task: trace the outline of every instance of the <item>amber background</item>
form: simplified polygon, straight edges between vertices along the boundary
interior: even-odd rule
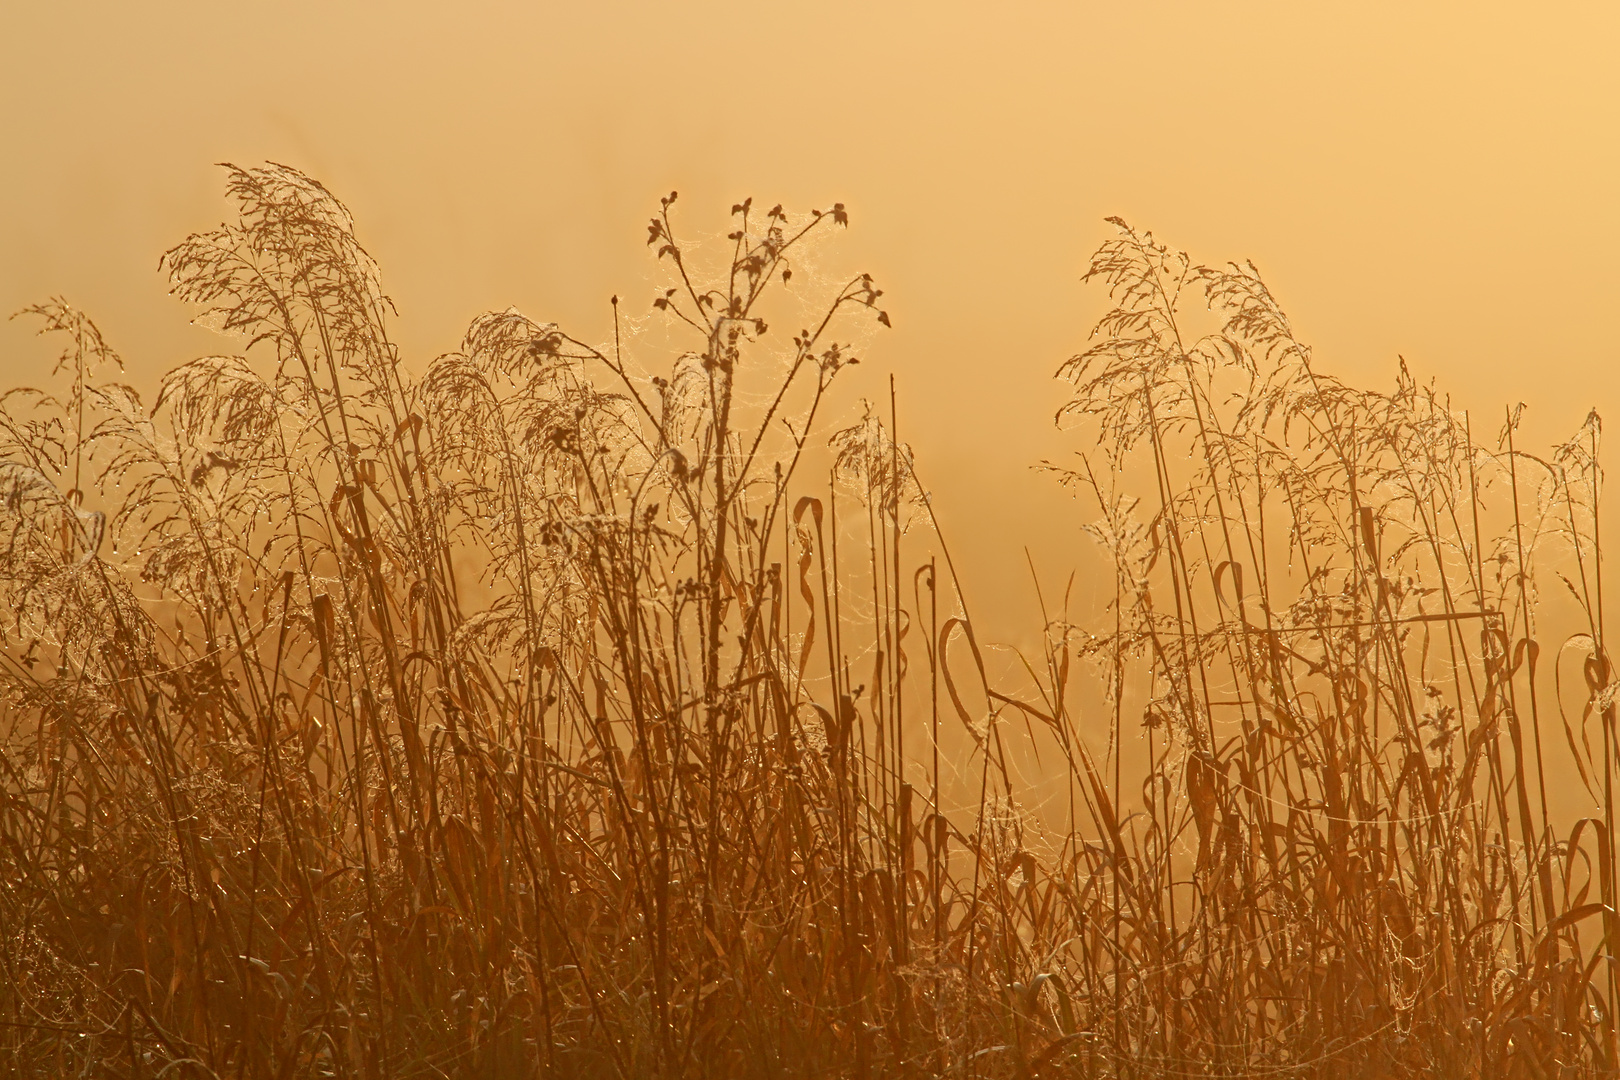
[[[1187,3],[945,4],[17,4],[0,13],[0,309],[62,294],[98,318],[143,386],[171,363],[220,346],[167,297],[154,265],[166,246],[224,216],[218,161],[282,161],[321,177],[351,208],[401,310],[396,336],[415,365],[453,346],[475,312],[511,304],[597,340],[609,332],[608,295],[644,309],[654,273],[642,226],[662,193],[677,187],[689,228],[716,234],[729,204],[745,195],[800,208],[844,200],[854,220],[829,264],[869,269],[885,284],[896,328],[874,339],[853,394],[885,395],[887,371],[899,377],[903,434],[916,448],[993,636],[1019,640],[1037,621],[1023,548],[1054,581],[1081,562],[1080,511],[1029,466],[1079,445],[1049,422],[1064,393],[1052,371],[1081,344],[1103,298],[1077,279],[1116,213],[1207,260],[1254,258],[1324,365],[1362,381],[1389,382],[1399,354],[1496,428],[1504,402],[1531,402],[1530,436],[1546,443],[1616,399],[1615,297],[1620,296],[1620,9],[1611,5]],[[50,354],[21,323],[0,324],[0,383],[41,379]]]

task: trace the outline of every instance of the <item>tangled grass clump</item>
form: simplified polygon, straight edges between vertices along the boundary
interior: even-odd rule
[[[1515,449],[1512,414],[1495,449],[1410,376],[1382,395],[1320,375],[1252,266],[1204,267],[1123,225],[1091,264],[1114,298],[1093,345],[1061,370],[1077,387],[1066,415],[1097,432],[1103,463],[1056,470],[1095,501],[1114,602],[1093,632],[1054,616],[1021,684],[994,679],[891,406],[823,439],[817,426],[830,385],[852,364],[856,321],[889,322],[867,275],[830,289],[798,334],[772,329],[807,243],[848,221],[842,204],[803,216],[738,204],[721,266],[678,238],[669,195],[648,231],[668,284],[653,301],[671,345],[662,361],[646,336],[599,347],[511,310],[474,319],[460,349],[413,375],[388,337],[389,302],[344,206],[309,176],[272,166],[228,172],[236,223],[186,238],[162,262],[175,294],[241,348],[174,367],[147,406],[90,320],[60,301],[29,312],[64,341],[61,394],[14,388],[0,401],[0,1064],[17,1076],[1527,1076],[1610,1076],[1620,1064],[1613,1017],[1615,680],[1603,639],[1597,418],[1546,459]],[[1547,798],[1558,725],[1597,812],[1560,823]],[[1537,663],[1557,605],[1586,625]],[[1540,565],[1570,586],[1556,602],[1536,591]],[[1579,661],[1586,700],[1570,699],[1564,655]],[[1034,809],[1053,790],[1067,794],[1066,821]],[[1025,782],[1022,751],[1062,765]],[[1215,328],[1193,341],[1187,303]]]

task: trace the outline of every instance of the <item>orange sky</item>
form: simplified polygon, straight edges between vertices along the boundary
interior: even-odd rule
[[[1035,619],[1022,546],[1054,577],[1076,561],[1078,512],[1028,465],[1077,446],[1049,423],[1064,394],[1052,371],[1081,345],[1103,297],[1077,280],[1116,213],[1205,259],[1254,258],[1325,368],[1387,384],[1398,352],[1495,424],[1503,402],[1531,401],[1531,433],[1546,442],[1617,399],[1620,353],[1612,326],[1620,272],[1620,6],[1178,3],[580,4],[8,4],[0,18],[0,304],[7,312],[57,293],[87,309],[132,362],[135,382],[218,344],[168,298],[154,266],[165,247],[226,215],[217,161],[285,161],[319,177],[348,203],[402,313],[396,335],[415,367],[456,344],[474,313],[512,304],[593,340],[608,332],[607,296],[645,305],[653,272],[642,225],[662,193],[677,187],[690,229],[712,235],[742,195],[799,208],[844,200],[854,218],[835,260],[878,276],[896,327],[875,339],[852,393],[883,396],[889,370],[900,379],[903,436],[915,445],[963,563],[1003,630]],[[0,326],[0,384],[38,378],[49,351],[17,322]]]

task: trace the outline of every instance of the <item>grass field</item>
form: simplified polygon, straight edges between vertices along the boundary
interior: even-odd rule
[[[664,283],[650,321],[616,317],[613,341],[596,346],[510,310],[474,320],[459,351],[416,366],[388,341],[389,301],[341,203],[294,169],[230,170],[234,224],[186,238],[162,262],[175,294],[234,351],[176,366],[157,387],[132,388],[91,320],[61,301],[24,313],[64,346],[55,387],[7,389],[0,415],[0,1069],[18,1077],[365,1077],[1588,1077],[1616,1072],[1615,676],[1604,643],[1598,418],[1546,454],[1515,445],[1517,414],[1471,419],[1405,374],[1390,393],[1357,389],[1316,368],[1252,266],[1206,267],[1122,223],[1087,275],[1113,299],[1086,350],[1064,365],[1078,457],[1052,471],[1087,507],[1111,605],[1082,624],[1056,607],[1016,679],[988,661],[920,472],[894,425],[902,405],[853,349],[889,319],[873,280],[822,281],[800,254],[848,223],[842,206],[802,215],[741,203],[720,256],[682,240],[672,193],[647,230]],[[855,425],[829,432],[822,409],[833,380],[861,379],[876,402]]]

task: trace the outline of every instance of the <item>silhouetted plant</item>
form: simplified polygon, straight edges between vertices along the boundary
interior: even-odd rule
[[[1020,687],[993,681],[910,449],[896,439],[897,400],[824,439],[817,429],[830,384],[853,363],[852,318],[889,322],[869,276],[827,290],[799,333],[783,333],[784,294],[822,288],[800,265],[806,244],[848,220],[842,205],[800,216],[743,202],[713,266],[676,229],[672,192],[647,229],[664,281],[650,319],[598,346],[511,310],[474,319],[459,349],[413,375],[387,336],[392,307],[341,203],[296,169],[229,169],[236,223],[189,237],[162,261],[175,293],[240,350],[174,367],[147,408],[90,321],[60,301],[28,313],[65,340],[66,395],[14,389],[0,403],[0,604],[1,1055],[18,1075],[711,1076],[1603,1075],[1614,1068],[1613,971],[1583,932],[1613,919],[1613,687],[1602,636],[1596,420],[1548,459],[1483,446],[1460,417],[1408,377],[1382,396],[1318,375],[1252,266],[1210,270],[1123,226],[1092,264],[1116,298],[1095,345],[1064,368],[1107,461],[1061,474],[1096,495],[1117,600],[1098,634],[1054,616]],[[1604,814],[1560,837],[1547,810],[1541,714],[1548,711],[1533,564],[1556,559],[1589,627],[1563,649],[1582,658],[1588,702],[1565,739]],[[1020,787],[1018,753],[1056,746],[1071,808],[1059,826]],[[1137,815],[1122,787],[1127,705],[1142,712],[1149,762]],[[1214,312],[1215,333],[1186,341],[1184,303]],[[1094,662],[1102,695],[1081,705],[1076,657]],[[941,769],[970,789],[970,811],[947,808]]]

